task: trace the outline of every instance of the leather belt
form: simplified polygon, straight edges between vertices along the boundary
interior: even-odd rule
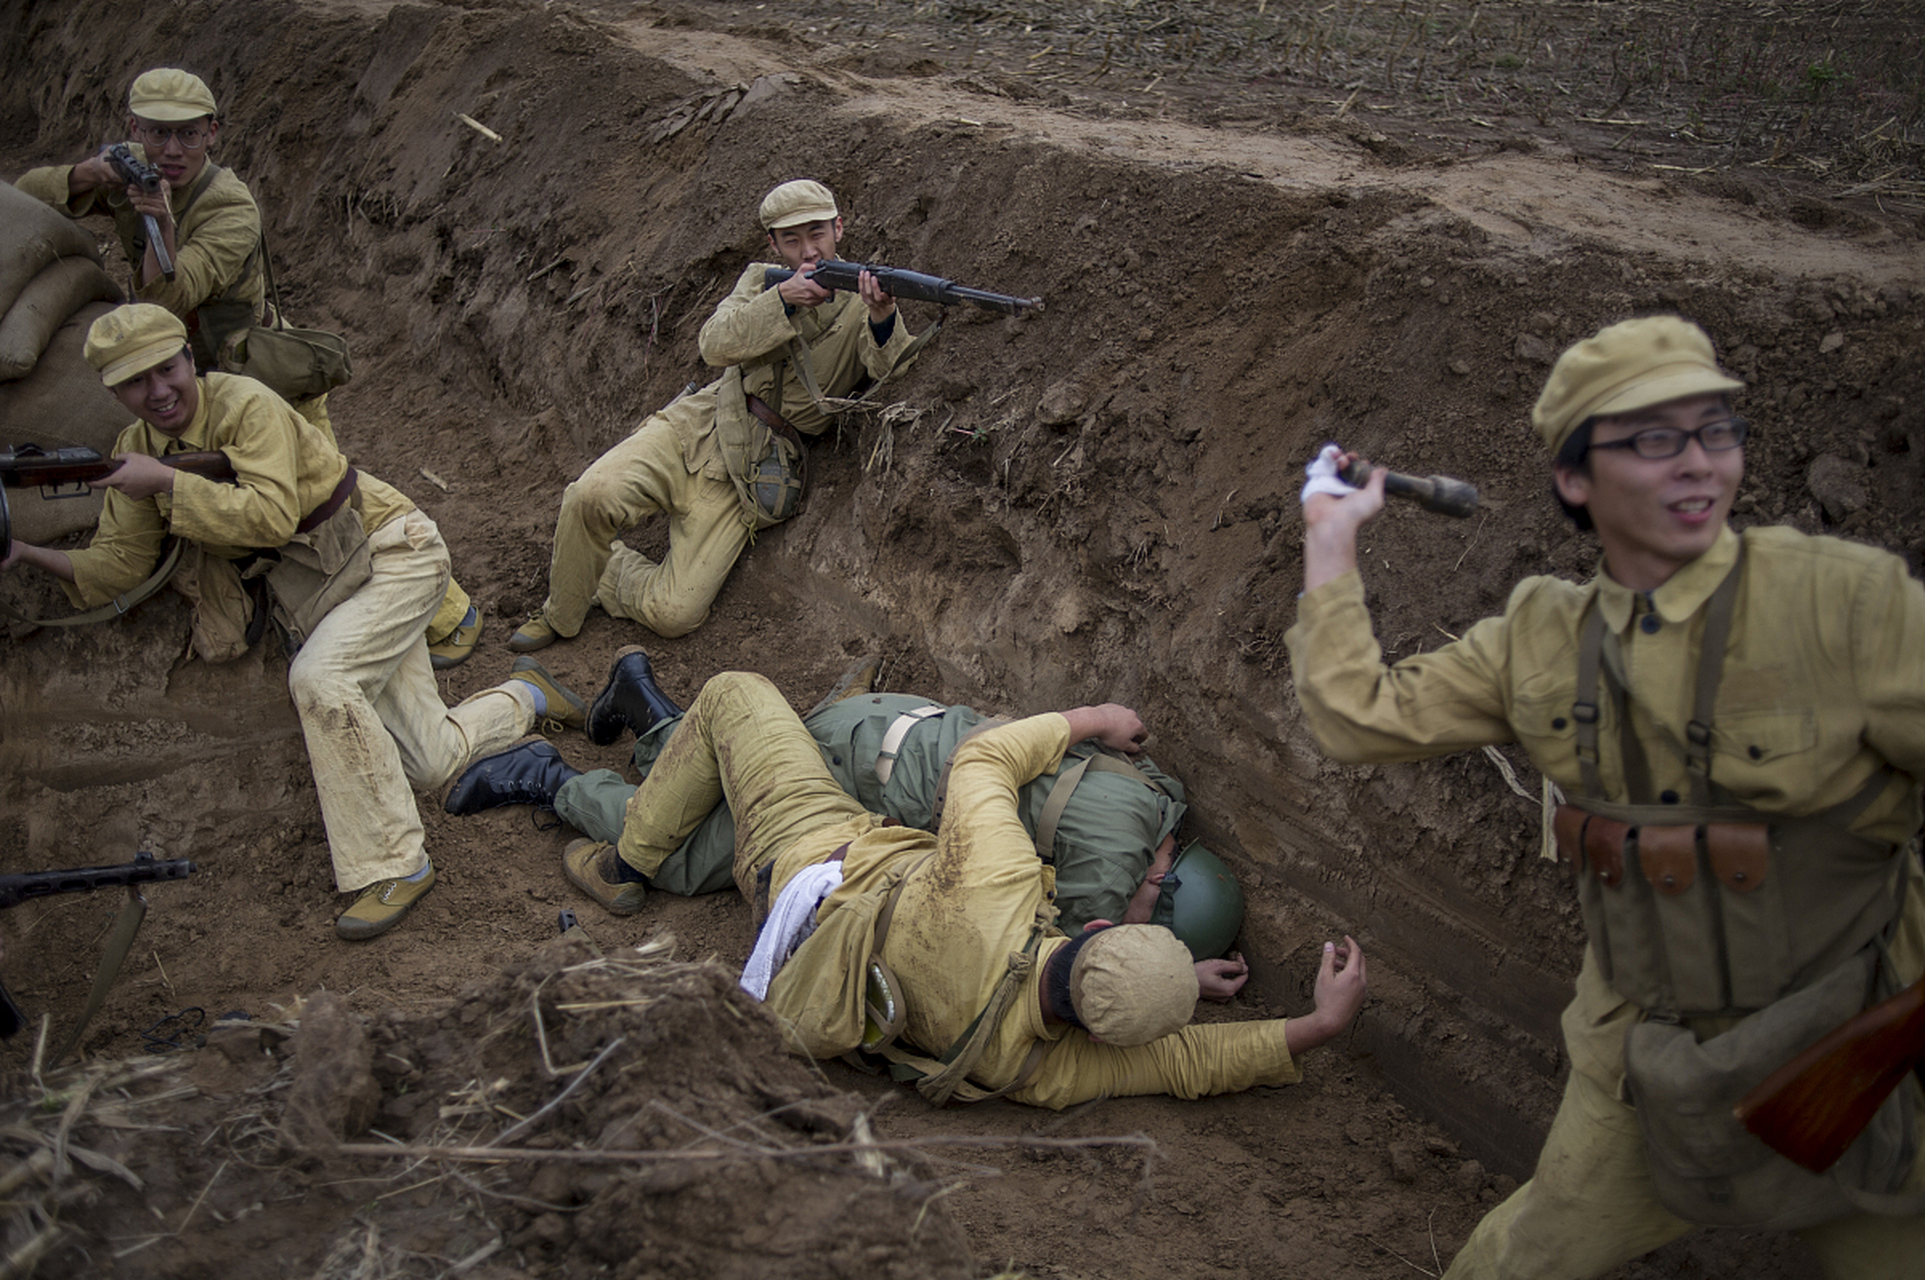
[[[755,417],[772,430],[793,440],[795,434],[795,428],[784,420],[772,407],[753,394],[746,394],[745,398],[750,411]]]
[[[358,484],[358,471],[350,465],[327,499],[312,511],[297,524],[296,532],[305,534],[313,531],[335,515],[354,493]]]
[[[941,717],[947,711],[947,707],[931,704],[902,714],[892,722],[885,734],[881,750],[876,762],[875,772],[879,783],[886,785],[889,779],[899,752],[910,731],[923,720]]]

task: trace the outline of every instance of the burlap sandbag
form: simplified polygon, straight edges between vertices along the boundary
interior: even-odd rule
[[[59,210],[5,182],[0,182],[0,315],[5,312],[33,278],[55,258],[86,257],[97,263],[101,262],[95,235]]]
[[[86,332],[95,319],[112,308],[105,303],[87,303],[57,330],[34,370],[23,379],[0,383],[0,448],[31,442],[49,448],[80,445],[109,456],[120,431],[134,420],[86,362],[82,353]],[[102,501],[98,493],[47,502],[36,489],[11,489],[7,492],[15,537],[37,544],[92,527],[98,517]]]
[[[117,302],[121,296],[117,284],[91,256],[56,258],[33,277],[0,317],[0,382],[21,378],[31,371],[54,335],[80,307],[94,301]]]

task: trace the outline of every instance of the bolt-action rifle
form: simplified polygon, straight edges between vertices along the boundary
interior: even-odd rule
[[[183,879],[197,870],[195,863],[184,859],[158,861],[148,852],[138,852],[131,864],[19,873],[0,875],[0,909],[10,908],[28,900],[124,885],[130,891],[118,918],[83,1015],[64,1046],[50,1061],[57,1062],[78,1042],[79,1036],[104,999],[129,950],[146,911],[146,902],[137,889],[144,884]],[[12,1037],[25,1023],[25,1015],[4,986],[0,984],[0,1038]]]
[[[113,145],[107,152],[108,162],[128,185],[138,186],[149,195],[159,195],[163,180],[158,170],[134,155],[125,142]],[[175,278],[174,264],[161,232],[158,221],[154,216],[143,214],[147,239],[145,244],[152,248],[165,280],[172,282]]]
[[[1043,300],[1038,297],[1025,298],[995,293],[956,284],[951,280],[895,267],[829,260],[804,273],[808,279],[829,290],[857,291],[859,273],[870,272],[884,293],[894,298],[935,303],[944,307],[964,303],[1009,315],[1022,315],[1027,309],[1043,310]],[[765,275],[764,288],[772,288],[796,273],[785,268],[770,268]]]
[[[48,450],[32,444],[24,444],[0,451],[0,560],[11,550],[11,524],[4,489],[16,487],[37,487],[47,491],[43,495],[46,499],[74,498],[89,493],[89,483],[111,476],[122,464],[117,460],[104,458],[92,448],[70,447]],[[219,450],[168,455],[158,459],[166,465],[217,480],[233,481],[237,475],[227,455]]]

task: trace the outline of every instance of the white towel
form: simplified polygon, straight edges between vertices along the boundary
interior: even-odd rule
[[[1305,502],[1314,494],[1330,494],[1340,496],[1358,491],[1356,487],[1347,483],[1339,478],[1337,462],[1342,452],[1340,446],[1332,443],[1324,446],[1316,457],[1305,469],[1308,480],[1300,493],[1300,503]]]
[[[778,895],[762,928],[740,979],[740,987],[758,1000],[764,1000],[776,974],[816,927],[816,912],[821,902],[842,883],[842,862],[834,861],[810,866],[797,873]]]

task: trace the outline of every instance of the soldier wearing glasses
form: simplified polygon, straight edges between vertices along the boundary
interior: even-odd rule
[[[247,185],[209,157],[220,131],[215,98],[201,78],[179,69],[159,68],[137,77],[129,93],[127,131],[139,154],[162,178],[161,191],[151,194],[125,181],[106,157],[107,148],[75,165],[37,168],[20,177],[17,187],[77,218],[100,212],[112,217],[133,273],[137,299],[163,306],[184,320],[197,365],[203,372],[215,368],[221,342],[230,333],[260,322],[265,295],[260,254],[261,218]],[[166,281],[153,246],[147,243],[145,216],[153,216],[175,268],[175,279]]]
[[[1584,585],[1544,575],[1519,583],[1504,610],[1445,647],[1385,666],[1372,632],[1356,558],[1358,530],[1382,508],[1382,471],[1361,491],[1313,471],[1305,493],[1305,588],[1288,642],[1304,718],[1325,752],[1349,763],[1412,760],[1479,745],[1517,742],[1571,801],[1558,811],[1559,851],[1573,864],[1589,945],[1562,1025],[1572,1071],[1534,1177],[1483,1219],[1447,1273],[1452,1277],[1595,1277],[1702,1224],[1796,1230],[1830,1276],[1915,1277],[1925,1256],[1924,1163],[1896,1158],[1840,1194],[1837,1168],[1822,1179],[1779,1161],[1770,1174],[1809,1178],[1782,1195],[1743,1181],[1771,1153],[1759,1144],[1747,1169],[1707,1167],[1702,1177],[1659,1155],[1684,1131],[1646,1046],[1660,1043],[1713,1057],[1820,986],[1843,991],[1844,1014],[1916,980],[1925,964],[1925,900],[1916,859],[1925,761],[1925,590],[1894,554],[1776,526],[1729,529],[1749,429],[1726,399],[1744,385],[1720,370],[1707,335],[1679,317],[1655,316],[1615,324],[1561,354],[1532,415],[1551,456],[1556,499],[1602,545],[1601,571]],[[1909,1075],[1891,1099],[1896,1144],[1920,1131],[1921,1082]],[[1774,1067],[1803,1044],[1761,1055]]]
[[[77,165],[36,168],[20,177],[17,188],[77,218],[100,212],[111,216],[133,271],[135,299],[165,307],[185,324],[197,372],[204,374],[221,369],[221,351],[228,338],[265,322],[262,222],[256,203],[245,182],[210,158],[220,131],[216,101],[205,81],[183,69],[159,68],[140,74],[129,91],[127,130],[137,154],[161,175],[161,190],[151,193],[125,180],[106,156],[112,144]],[[474,652],[484,621],[460,584],[451,578],[442,604],[426,628],[431,661],[436,670],[456,666]],[[325,394],[292,405],[334,441]],[[148,238],[148,217],[153,217],[174,270],[169,280]]]

